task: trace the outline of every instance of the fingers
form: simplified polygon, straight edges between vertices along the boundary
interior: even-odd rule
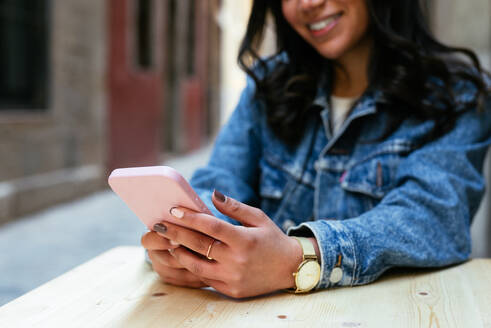
[[[184,268],[175,258],[168,250],[149,250],[148,253],[149,257],[152,261],[152,263],[158,263],[161,265],[174,268],[180,269]]]
[[[212,287],[219,292],[226,295],[230,295],[230,289],[224,282],[216,280],[208,279],[202,279],[202,283],[203,282],[208,286]]]
[[[206,286],[206,283],[200,280],[200,278],[194,275],[186,269],[171,267],[166,265],[165,263],[168,263],[169,259],[163,260],[160,253],[153,251],[149,251],[149,256],[152,261],[152,266],[154,270],[159,276],[163,282],[178,286],[182,286],[196,288],[200,288]],[[166,252],[171,257],[168,251],[162,251],[162,253]]]
[[[187,281],[189,280],[184,280],[180,277],[179,279],[168,278],[164,278],[160,275],[161,280],[166,283],[169,284],[176,286],[182,287],[199,288],[205,287],[209,286],[205,283],[199,280]]]
[[[213,287],[213,288],[221,293],[226,295],[237,299],[247,297],[251,295],[239,288],[235,288],[228,285],[225,282],[221,281],[206,279],[202,279],[203,282],[208,286]]]
[[[150,231],[142,236],[141,241],[142,246],[150,251],[151,250],[162,250],[173,249],[179,247],[179,244],[173,245],[169,239],[165,238],[161,235],[154,231]]]
[[[173,224],[169,222],[165,222],[166,230],[163,235],[174,242],[184,246],[204,256],[209,256],[218,261],[226,259],[227,255],[226,255],[228,246],[213,238],[197,231],[189,229],[188,228]],[[210,250],[210,254],[208,254],[208,250]]]
[[[216,208],[222,213],[233,219],[237,220],[245,226],[252,227],[262,226],[266,223],[270,223],[271,221],[267,215],[263,211],[258,208],[253,207],[240,202],[232,198],[226,196],[214,189],[212,200]]]
[[[239,233],[237,227],[229,223],[207,214],[195,212],[194,211],[179,207],[175,207],[171,209],[172,221],[174,223],[191,229],[197,231],[221,241],[226,244],[232,244],[239,237]]]
[[[218,263],[216,262],[207,260],[199,257],[182,247],[180,247],[172,251],[172,254],[178,262],[186,268],[190,272],[201,279],[221,280],[225,277],[222,277],[223,274],[222,270],[218,270]]]

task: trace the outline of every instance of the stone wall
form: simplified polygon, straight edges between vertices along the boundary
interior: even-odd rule
[[[105,145],[105,84],[106,2],[97,0],[52,0],[50,14],[50,57],[49,106],[42,114],[11,112],[0,112],[0,223],[51,204],[73,198],[100,188],[104,179]]]
[[[481,59],[483,65],[489,69],[491,66],[491,59],[490,55],[491,47],[491,2],[488,0],[469,0],[465,1],[451,0],[433,0],[434,4],[433,8],[433,27],[438,38],[442,41],[450,45],[455,45],[470,48],[477,52]]]
[[[221,43],[220,84],[221,124],[225,122],[236,106],[241,92],[245,86],[246,75],[237,65],[237,57],[241,40],[245,32],[252,2],[251,0],[223,0],[217,19],[221,30]]]

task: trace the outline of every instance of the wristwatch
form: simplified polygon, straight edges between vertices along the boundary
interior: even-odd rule
[[[303,261],[299,265],[297,270],[298,271],[292,274],[295,278],[295,289],[289,290],[295,293],[305,293],[311,291],[319,283],[320,277],[320,266],[313,246],[311,242],[308,238],[300,237],[293,237],[299,242],[302,248],[303,252]]]

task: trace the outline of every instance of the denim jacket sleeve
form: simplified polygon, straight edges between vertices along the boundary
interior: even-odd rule
[[[216,210],[211,200],[212,191],[216,189],[229,196],[249,205],[258,207],[258,197],[256,193],[259,159],[261,155],[261,144],[257,111],[259,106],[258,102],[254,101],[255,85],[252,79],[248,79],[246,87],[242,93],[238,105],[216,139],[210,159],[207,165],[195,171],[190,181],[191,185],[213,214],[217,217],[236,224],[237,222],[225,216]]]
[[[483,160],[491,140],[491,103],[488,99],[486,112],[480,114],[475,111],[467,112],[459,118],[453,130],[440,138],[410,153],[398,166],[396,177],[396,187],[386,194],[378,205],[357,217],[345,220],[320,220],[303,223],[288,230],[288,235],[313,234],[317,239],[320,249],[322,265],[321,281],[316,288],[324,288],[365,284],[373,281],[390,267],[434,267],[448,265],[466,260],[471,252],[470,231],[471,218],[477,209],[483,194],[485,183],[481,173]],[[336,267],[339,255],[342,259],[340,267],[342,275],[331,279],[332,270]]]

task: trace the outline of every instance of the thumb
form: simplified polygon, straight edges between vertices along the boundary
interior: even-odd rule
[[[236,220],[241,223],[245,226],[250,227],[254,227],[261,226],[270,221],[269,217],[260,209],[255,207],[250,206],[225,195],[215,189],[213,193],[212,200],[217,210],[231,218]]]

